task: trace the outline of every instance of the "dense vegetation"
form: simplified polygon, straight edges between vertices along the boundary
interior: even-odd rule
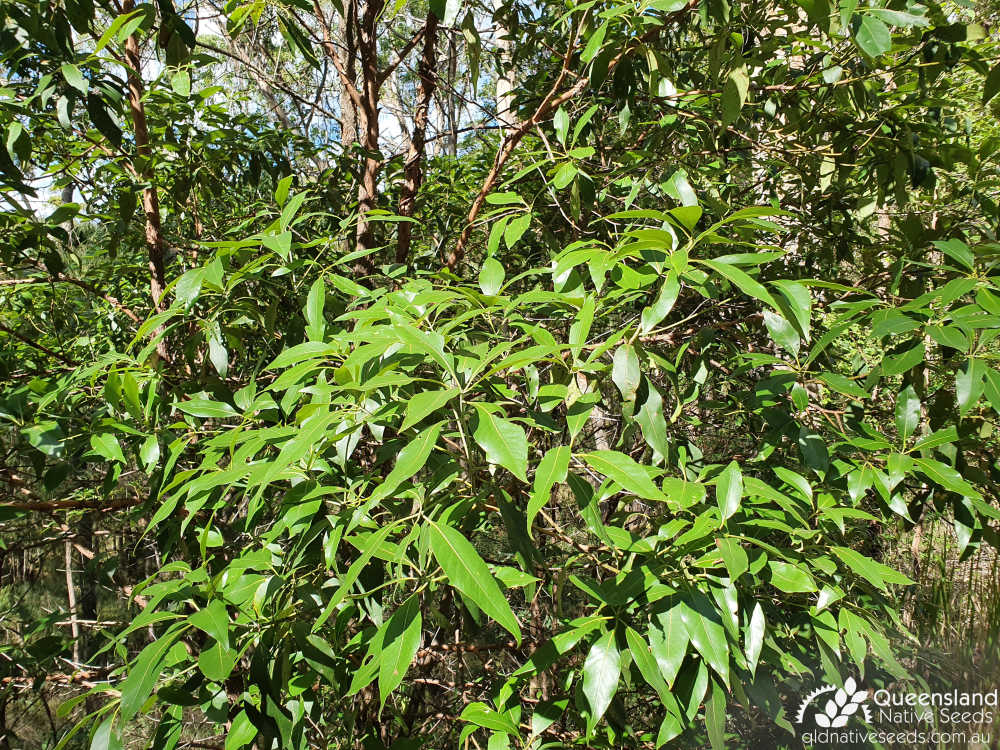
[[[1000,410],[1000,243],[999,67],[993,8],[957,2],[786,0],[497,1],[243,0],[4,0],[0,15],[0,748],[297,748],[794,747],[796,702],[818,683],[996,685],[1000,611],[995,550],[1000,540],[995,424]]]

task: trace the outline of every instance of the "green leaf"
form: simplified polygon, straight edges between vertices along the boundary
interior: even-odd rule
[[[662,701],[669,701],[669,689],[664,681],[656,660],[648,643],[634,630],[630,627],[626,627],[626,638],[632,658],[646,682],[655,689]]]
[[[326,324],[323,312],[325,304],[326,295],[325,284],[323,278],[318,278],[312,285],[308,294],[304,313],[307,324],[306,329],[307,336],[310,341],[322,341],[325,332]]]
[[[768,310],[763,310],[763,320],[772,340],[796,358],[798,358],[801,340],[796,328],[783,316]]]
[[[639,332],[645,334],[654,328],[669,314],[677,300],[680,292],[680,285],[677,273],[673,269],[668,274],[654,303],[642,311]]]
[[[185,98],[189,96],[191,91],[191,81],[189,72],[186,70],[179,70],[172,75],[171,80],[171,87],[176,94]]]
[[[485,260],[479,274],[479,285],[484,295],[490,296],[494,296],[498,294],[503,284],[505,277],[505,270],[502,264],[496,258],[490,257]]]
[[[441,21],[443,26],[449,27],[454,25],[462,6],[461,0],[445,0],[445,9]]]
[[[964,417],[978,402],[983,392],[985,385],[984,381],[985,369],[981,361],[976,358],[971,358],[966,361],[965,366],[956,373],[956,400],[958,404],[960,413]]]
[[[913,386],[909,385],[897,395],[895,410],[895,422],[901,445],[905,446],[910,436],[914,434],[919,424],[921,416],[921,402]]]
[[[84,95],[88,94],[89,85],[88,81],[83,75],[81,71],[76,65],[68,63],[61,64],[61,70],[63,77],[69,85]]]
[[[751,674],[754,675],[760,656],[766,631],[766,622],[762,607],[758,601],[755,605],[746,633],[745,650],[748,668]]]
[[[32,446],[46,455],[58,457],[64,453],[63,431],[56,421],[44,421],[25,428],[22,431]]]
[[[736,121],[746,101],[749,89],[749,78],[744,68],[739,68],[730,72],[724,85],[722,95],[722,119],[724,125],[730,125]]]
[[[824,372],[817,375],[816,378],[836,392],[858,399],[866,399],[870,394],[862,388],[853,380],[845,376],[835,373]]]
[[[944,445],[956,442],[959,438],[956,425],[950,426],[936,431],[920,439],[912,446],[911,451],[926,451]]]
[[[724,563],[732,581],[738,579],[749,567],[748,557],[746,552],[741,544],[737,539],[730,537],[716,539],[716,544],[720,551]]]
[[[810,337],[811,310],[812,302],[809,287],[801,282],[785,280],[770,281],[772,287],[777,288],[781,296],[776,300],[786,313],[786,317],[796,325],[797,331],[805,341],[809,341]]]
[[[634,348],[629,344],[624,344],[618,348],[613,357],[612,380],[622,394],[623,400],[630,401],[634,399],[641,380],[641,372],[639,360]]]
[[[177,403],[176,406],[179,410],[192,416],[206,418],[216,418],[220,419],[239,416],[239,413],[230,405],[226,403],[202,398],[197,398],[182,402]]]
[[[238,750],[253,741],[256,736],[258,731],[249,718],[245,710],[243,710],[232,720],[231,727],[227,733],[224,750]]]
[[[293,179],[294,175],[288,175],[278,181],[274,195],[275,200],[279,207],[283,206],[287,200]]]
[[[471,600],[484,612],[515,637],[519,645],[521,641],[521,633],[517,620],[490,571],[470,542],[457,529],[428,520],[425,526],[429,545],[434,557],[446,575],[449,584]]]
[[[382,652],[379,658],[378,684],[380,697],[380,710],[384,705],[387,698],[401,683],[420,645],[422,625],[418,596],[414,595],[408,598],[405,603],[396,610],[389,621],[382,642]]]
[[[724,628],[718,614],[707,597],[699,597],[690,603],[682,601],[678,606],[681,611],[681,618],[691,643],[705,661],[722,679],[725,685],[729,687],[729,648]]]
[[[1000,63],[998,63],[989,72],[985,79],[982,100],[982,102],[985,106],[1000,90]]]
[[[786,593],[804,593],[813,592],[818,589],[811,575],[796,564],[773,560],[768,562],[770,570],[770,581],[773,586]]]
[[[933,241],[932,245],[970,271],[974,268],[975,257],[973,252],[968,245],[960,240],[954,238],[946,241]]]
[[[712,750],[725,750],[725,740],[726,712],[727,703],[725,691],[720,685],[713,680],[709,700],[706,704],[705,711],[706,728]]]
[[[635,420],[639,424],[645,441],[654,450],[654,463],[659,461],[666,457],[669,450],[666,421],[663,411],[663,403],[662,396],[652,383],[648,383],[648,395],[646,400],[635,414]],[[664,491],[671,499],[679,500],[667,491],[665,486]]]
[[[686,172],[682,169],[674,172],[662,186],[669,195],[685,207],[698,207],[697,197],[689,182]],[[670,214],[679,218],[683,217],[693,215],[680,213],[678,209],[674,209]],[[700,209],[693,213],[694,216],[700,216]],[[676,255],[670,260],[675,260]],[[683,271],[679,268],[678,273]]]
[[[891,49],[891,34],[889,28],[880,20],[869,14],[861,15],[860,23],[855,33],[855,40],[859,48],[866,54],[872,57],[878,57]]]
[[[556,484],[566,481],[571,453],[569,446],[562,445],[549,449],[538,465],[533,480],[533,487],[526,511],[526,522],[529,536],[531,536],[533,522],[540,509],[544,507],[549,501],[552,487]]]
[[[399,452],[392,470],[381,484],[373,491],[370,500],[377,501],[390,496],[402,483],[410,478],[423,468],[437,442],[443,422],[439,422],[422,431]]]
[[[560,106],[555,113],[553,117],[553,127],[556,133],[558,139],[561,144],[565,145],[569,127],[569,116],[564,108]]]
[[[88,113],[94,125],[116,148],[121,146],[122,140],[122,132],[114,118],[109,113],[107,105],[97,92],[91,92],[87,97],[86,105]]]
[[[452,368],[444,349],[444,339],[442,335],[436,332],[420,330],[411,325],[404,323],[396,323],[391,327],[392,332],[399,337],[402,342],[413,349],[428,355],[446,372],[452,373]]]
[[[973,486],[966,482],[954,468],[933,459],[919,458],[914,460],[914,465],[930,479],[945,489],[966,497],[981,498],[981,494]]]
[[[499,250],[500,244],[510,217],[504,216],[493,224],[488,237],[487,246],[487,251],[491,256]]]
[[[662,483],[664,493],[671,502],[675,503],[682,508],[688,508],[704,501],[707,495],[705,486],[699,483],[671,477],[665,477]]]
[[[799,429],[798,444],[805,464],[821,474],[825,474],[829,467],[829,453],[825,442],[820,434],[810,427],[804,425]]]
[[[488,462],[500,465],[506,468],[523,482],[527,482],[527,460],[528,446],[524,430],[514,422],[496,416],[481,403],[473,403],[476,410],[476,420],[473,429],[473,436],[477,444],[484,450]]]
[[[887,593],[886,583],[892,583],[908,585],[915,583],[911,579],[895,570],[871,559],[850,548],[834,546],[830,549],[856,574],[864,578],[882,591]]]
[[[583,63],[589,63],[597,54],[603,44],[609,23],[605,22],[594,31],[590,36],[580,58]]]
[[[574,321],[571,325],[568,338],[568,342],[573,349],[574,357],[579,356],[579,352],[583,345],[585,345],[594,319],[596,303],[593,295],[588,295],[581,306]]]
[[[609,478],[628,492],[644,499],[666,502],[667,498],[653,482],[644,467],[637,463],[630,457],[617,451],[607,450],[598,450],[580,456],[592,469]]]
[[[689,635],[683,620],[683,611],[679,604],[671,609],[656,616],[658,624],[651,624],[648,633],[650,647],[664,681],[672,687],[685,657],[689,641]]]
[[[190,616],[188,620],[190,624],[206,633],[227,648],[229,647],[229,615],[223,602],[218,599],[213,599],[204,607]]]
[[[360,555],[350,566],[341,581],[340,585],[327,603],[319,617],[313,622],[312,631],[315,632],[320,629],[336,608],[347,596],[363,570],[375,554],[382,546],[399,522],[396,522],[382,527],[366,539]]]
[[[614,632],[610,630],[595,641],[587,655],[583,669],[583,692],[590,706],[591,711],[587,725],[592,728],[604,714],[617,690],[621,671],[621,656],[616,646]]]
[[[123,746],[120,738],[114,730],[113,724],[115,716],[112,714],[105,719],[98,727],[94,733],[90,746],[90,750],[123,750]]]
[[[56,103],[57,120],[62,128],[68,131],[72,129],[72,124],[71,120],[73,105],[73,100],[66,96],[60,96]]]
[[[887,24],[901,27],[914,26],[925,27],[929,25],[929,21],[925,16],[903,11],[884,8],[872,8],[867,11]]]
[[[125,460],[119,441],[113,434],[108,433],[92,434],[90,441],[91,446],[96,453],[109,461],[115,461],[124,464]]]
[[[773,297],[762,285],[737,266],[712,260],[699,260],[698,262],[710,268],[728,280],[736,287],[749,296],[753,297],[766,303],[780,314],[780,309]]]
[[[553,186],[558,190],[562,190],[572,182],[578,172],[577,168],[572,162],[564,162],[557,169],[553,177]]]
[[[470,722],[479,726],[507,734],[518,735],[518,725],[510,719],[509,712],[501,713],[496,711],[483,702],[476,701],[469,704],[464,708],[459,718],[464,721]],[[494,744],[491,740],[488,746],[488,750],[492,750]]]
[[[160,675],[164,659],[180,632],[180,628],[175,628],[149,644],[142,650],[129,670],[126,679],[120,684],[121,698],[120,708],[123,722],[128,722],[134,717],[149,697]]]
[[[279,370],[309,359],[314,359],[331,356],[338,351],[328,343],[313,341],[307,341],[284,350],[264,369]]]
[[[145,440],[139,451],[139,456],[147,473],[154,467],[159,460],[161,453],[159,443],[154,435],[150,435]]]
[[[935,342],[944,347],[948,347],[956,349],[962,352],[968,351],[970,344],[964,333],[957,326],[926,326],[925,331]]]
[[[528,212],[508,221],[504,231],[504,241],[509,249],[513,249],[516,244],[522,237],[529,227],[532,219],[532,214]]]
[[[720,510],[722,524],[739,509],[744,489],[742,475],[739,465],[733,460],[720,474],[716,481],[716,493],[717,503]]]
[[[229,353],[223,342],[221,332],[217,324],[213,322],[209,326],[207,338],[209,360],[216,371],[221,377],[226,377],[229,366]]]
[[[210,681],[221,683],[231,674],[236,662],[237,656],[235,652],[217,641],[209,648],[200,653],[197,662],[200,670]]]
[[[881,366],[883,376],[892,376],[897,375],[913,368],[922,363],[926,357],[924,344],[922,340],[921,342],[909,349],[897,355],[892,355],[884,357]]]
[[[432,413],[444,407],[449,401],[460,393],[460,389],[454,388],[434,391],[422,391],[412,396],[407,403],[405,418],[399,429],[401,433],[416,424]]]
[[[524,201],[517,192],[502,192],[500,193],[492,193],[486,198],[486,202],[492,205],[506,205],[519,204],[524,205]]]

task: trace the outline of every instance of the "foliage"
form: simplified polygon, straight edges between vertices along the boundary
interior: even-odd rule
[[[998,543],[993,421],[1000,408],[997,212],[996,44],[969,10],[944,5],[690,2],[463,5],[228,3],[217,37],[194,32],[206,6],[13,2],[3,4],[2,170],[0,356],[5,560],[29,545],[87,557],[88,603],[51,616],[21,611],[26,627],[3,644],[4,708],[68,660],[85,687],[64,704],[49,746],[175,748],[208,736],[215,747],[446,747],[472,739],[489,747],[793,746],[792,701],[811,683],[880,685],[926,677],[901,655],[915,640],[900,612],[925,582],[896,570],[884,537],[945,518],[964,560]],[[376,113],[387,93],[434,113],[407,122],[405,149],[394,148]],[[459,78],[486,113],[460,138]],[[255,44],[302,80],[267,78],[246,50]],[[502,81],[515,77],[514,125],[500,120]],[[424,154],[424,128],[456,147]],[[39,211],[41,196],[63,190],[69,199]],[[353,106],[357,141],[343,135]]]

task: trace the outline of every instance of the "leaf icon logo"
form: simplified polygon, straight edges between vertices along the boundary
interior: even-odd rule
[[[807,695],[800,707],[796,718],[797,724],[802,724],[810,707],[814,707],[813,719],[816,725],[822,728],[836,729],[846,726],[851,717],[861,710],[866,722],[871,722],[870,712],[866,704],[869,692],[859,688],[854,678],[848,678],[840,689],[831,684],[824,685]],[[822,702],[821,697],[831,693],[831,697]]]

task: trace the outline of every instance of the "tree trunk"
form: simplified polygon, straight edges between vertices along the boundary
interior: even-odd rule
[[[145,232],[150,278],[150,290],[156,312],[164,311],[163,298],[166,285],[165,274],[165,263],[166,245],[162,233],[157,192],[153,177],[148,128],[142,99],[143,93],[138,37],[134,33],[125,40],[125,60],[128,70],[129,107],[132,115],[136,152],[133,166],[137,176],[145,183],[141,201],[146,223]],[[163,360],[169,361],[166,344],[161,336],[156,351]],[[122,0],[122,14],[131,13],[135,7],[135,0]]]
[[[72,543],[68,538],[64,544],[64,551],[65,575],[67,591],[67,598],[71,635],[73,641],[72,652],[74,665],[80,665],[80,631],[77,619],[77,607],[72,566],[73,562]]]
[[[355,33],[357,22],[357,0],[345,0],[344,9],[339,30],[346,49],[345,56],[345,72],[352,85],[356,84],[357,74],[355,61],[357,50],[357,43]],[[349,149],[358,142],[359,134],[359,114],[358,109],[346,85],[341,81],[339,97],[341,114],[341,144],[345,151]]]
[[[447,140],[447,155],[453,158],[457,156],[458,130],[458,109],[456,88],[457,84],[457,46],[454,34],[448,34],[447,73],[450,89],[448,93],[446,114],[448,131]]]
[[[370,251],[375,245],[374,231],[367,215],[378,206],[377,180],[381,162],[379,154],[379,101],[381,82],[378,61],[377,22],[384,6],[384,0],[368,0],[359,29],[358,47],[362,67],[361,110],[360,114],[361,144],[366,152],[358,192],[358,221],[356,233],[357,252]],[[355,269],[358,274],[369,275],[374,272],[374,265],[369,255],[358,258]]]
[[[512,49],[513,45],[509,30],[501,19],[495,14],[494,19],[496,26],[496,46],[499,52],[499,68],[497,74],[495,101],[497,112],[497,118],[504,132],[516,124],[517,119],[513,104],[515,83],[513,67]],[[503,0],[494,0],[494,13],[499,14],[503,6]]]
[[[416,195],[422,182],[425,151],[425,139],[430,105],[435,86],[434,71],[436,64],[436,55],[435,50],[438,24],[438,20],[434,12],[429,12],[426,19],[423,50],[418,68],[419,82],[413,129],[404,170],[404,181],[401,191],[398,213],[404,217],[413,217]],[[406,263],[410,256],[412,224],[406,220],[399,224],[397,240],[396,263]]]

